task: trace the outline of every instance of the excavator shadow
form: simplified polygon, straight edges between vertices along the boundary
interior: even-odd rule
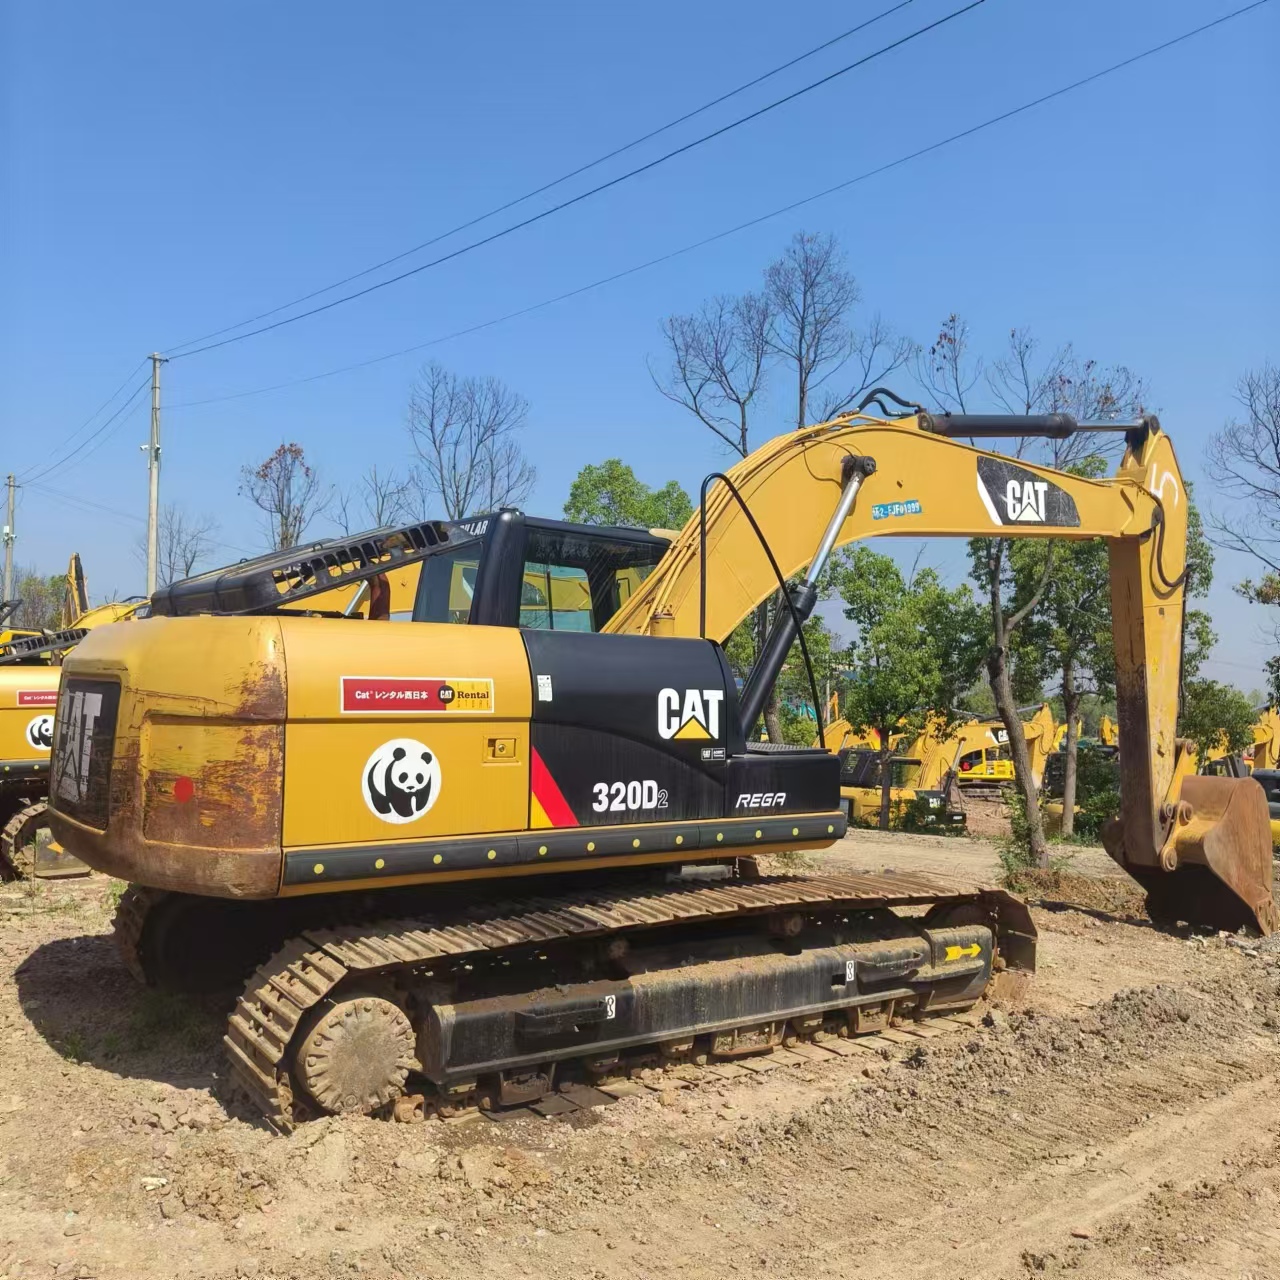
[[[119,1076],[149,1080],[186,1089],[207,1089],[225,1103],[225,1065],[221,1045],[226,1016],[238,993],[234,989],[202,996],[179,995],[142,987],[123,967],[111,937],[88,935],[55,939],[38,945],[14,971],[19,1004],[30,1025],[62,1058]]]

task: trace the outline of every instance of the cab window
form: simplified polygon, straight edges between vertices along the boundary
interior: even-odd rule
[[[415,611],[415,616],[423,621],[465,624],[469,621],[481,551],[480,542],[471,542],[455,549],[432,556],[424,561],[419,598],[422,612]]]
[[[598,632],[659,562],[665,549],[660,545],[637,544],[577,530],[530,528],[521,587],[520,626],[532,628],[584,632]]]

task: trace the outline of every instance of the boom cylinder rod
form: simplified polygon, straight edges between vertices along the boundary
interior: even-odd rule
[[[840,531],[851,511],[858,491],[864,478],[875,471],[875,461],[868,457],[855,456],[846,460],[846,476],[840,500],[824,532],[805,579],[806,586],[815,584],[825,567]]]
[[[759,657],[745,679],[740,702],[741,722],[748,733],[760,715],[798,633],[799,627],[812,613],[818,598],[817,581],[828,562],[841,528],[849,516],[863,479],[875,471],[875,462],[871,457],[853,456],[845,459],[843,487],[839,501],[821,538],[802,585],[788,591],[790,607],[784,606],[779,609]]]

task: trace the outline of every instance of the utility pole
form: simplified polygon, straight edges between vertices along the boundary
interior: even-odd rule
[[[3,593],[0,600],[7,601],[13,598],[13,546],[15,539],[15,475],[9,474],[7,478],[7,508],[6,521],[3,531],[4,555],[3,584]]]
[[[158,553],[158,530],[160,449],[160,366],[166,360],[156,352],[151,355],[152,366],[150,443],[144,449],[148,455],[149,488],[147,536],[146,590],[148,596],[153,595],[157,587]]]

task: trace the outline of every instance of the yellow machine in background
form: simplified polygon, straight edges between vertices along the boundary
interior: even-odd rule
[[[1068,732],[1068,724],[1064,722],[1056,727],[1052,747],[1053,751],[1065,750]],[[1076,718],[1076,736],[1078,742],[1083,735],[1083,720],[1080,716]]]
[[[1014,783],[1015,773],[1007,732],[1001,720],[993,718],[972,722],[960,727],[961,742],[958,754],[957,774],[960,785],[967,788],[980,787],[985,789]],[[1034,785],[1039,788],[1048,754],[1053,750],[1058,731],[1049,704],[1042,704],[1031,718],[1022,723],[1028,747]]]
[[[47,829],[47,801],[49,768],[61,657],[94,628],[132,617],[146,604],[145,599],[108,603],[90,608],[81,558],[74,554],[67,571],[59,631],[0,631],[0,880],[35,875],[44,878],[86,874],[89,869],[55,843],[39,838]]]
[[[966,816],[955,781],[955,764],[963,737],[954,730],[948,731],[945,718],[928,713],[924,727],[909,740],[905,733],[892,736],[893,755],[888,763],[893,773],[890,791],[890,821],[896,827],[909,818],[914,826],[959,829],[965,826]],[[859,826],[875,826],[879,823],[882,799],[880,753],[873,734],[858,737],[847,730],[837,740],[840,745],[827,748],[838,753],[841,760],[841,804],[850,820]],[[828,744],[836,734],[825,735]]]
[[[1094,481],[979,450],[951,438],[1071,433],[1070,418],[941,417],[914,410],[898,418],[859,413],[778,437],[733,467],[678,538],[536,520],[516,511],[374,533],[366,541],[197,578],[156,595],[151,619],[93,632],[66,658],[58,712],[50,817],[56,837],[90,865],[133,882],[120,905],[116,934],[134,971],[149,981],[194,987],[252,975],[226,1026],[232,1078],[280,1129],[318,1112],[385,1113],[409,1092],[443,1111],[471,1101],[498,1108],[650,1061],[732,1057],[792,1037],[843,1034],[977,1001],[998,966],[1031,967],[1035,932],[1024,906],[1001,892],[893,877],[757,876],[752,853],[828,847],[844,833],[838,761],[828,752],[749,742],[835,547],[871,535],[1108,539],[1120,719],[1125,737],[1123,815],[1105,839],[1114,859],[1145,886],[1153,914],[1224,926],[1276,927],[1265,799],[1254,781],[1183,776],[1174,739],[1185,573],[1186,495],[1170,442],[1153,417],[1130,425],[1117,477]],[[412,563],[422,566],[410,624],[290,614],[281,607]],[[740,691],[721,647],[735,626],[772,593],[799,578]],[[592,604],[563,629],[555,607],[525,605],[524,586],[551,565]],[[722,869],[715,885],[678,876],[687,863]],[[464,619],[451,586],[473,572]]]
[[[1014,781],[1013,763],[1009,752],[1007,731],[999,720],[970,722],[960,727],[961,743],[957,762],[958,780],[961,787],[980,786],[989,788]]]
[[[1267,706],[1260,709],[1259,717],[1253,728],[1253,741],[1251,747],[1246,750],[1246,760],[1251,770],[1275,770],[1280,767],[1280,714],[1275,707]]]

